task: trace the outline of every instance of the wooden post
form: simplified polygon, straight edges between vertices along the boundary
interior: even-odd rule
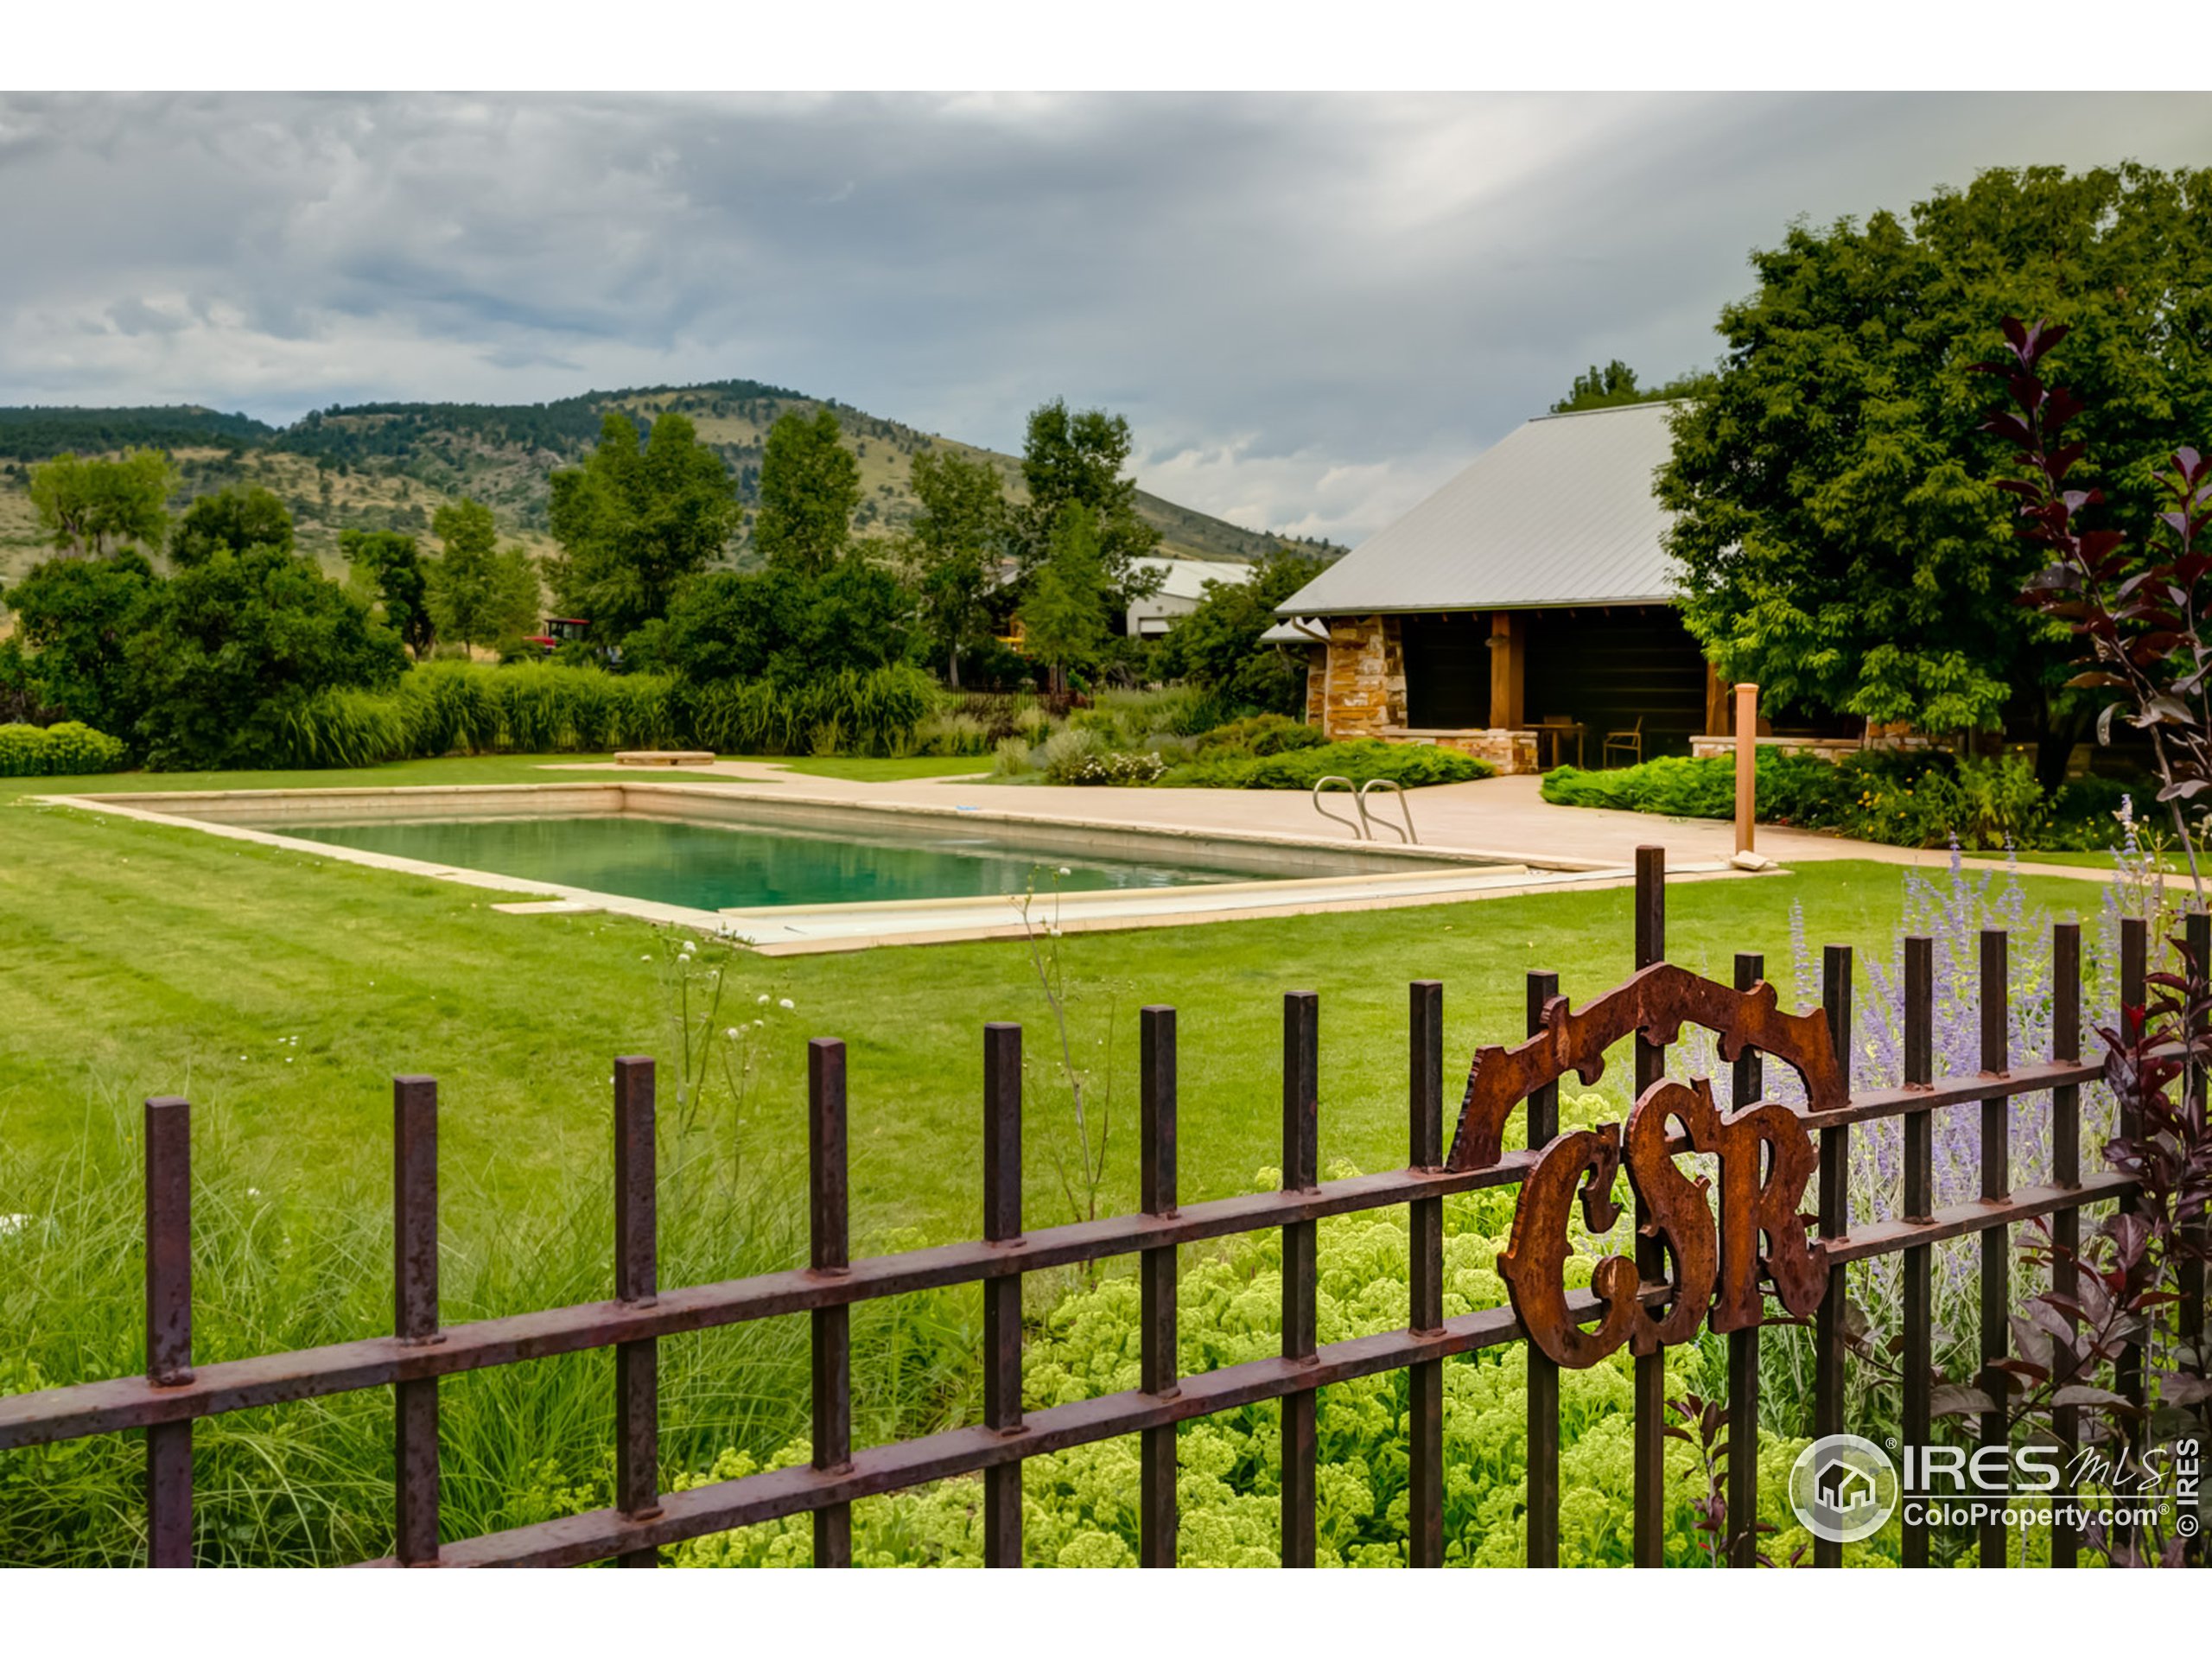
[[[1758,723],[1758,685],[1739,682],[1734,687],[1735,704],[1734,729],[1736,750],[1735,789],[1735,849],[1739,854],[1753,851],[1756,787],[1755,769]]]

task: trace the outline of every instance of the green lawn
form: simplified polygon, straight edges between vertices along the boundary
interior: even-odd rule
[[[662,943],[647,925],[608,917],[499,916],[488,893],[18,799],[0,804],[1,1122],[8,1126],[0,1173],[63,1155],[81,1133],[117,1144],[146,1093],[182,1092],[254,1185],[300,1197],[382,1191],[389,1178],[389,1077],[420,1071],[442,1080],[448,1232],[461,1239],[500,1227],[505,1208],[542,1209],[608,1164],[608,1059],[620,1053],[672,1054]],[[1183,1192],[1191,1199],[1239,1191],[1278,1154],[1280,996],[1292,988],[1321,992],[1324,1159],[1379,1168],[1404,1160],[1404,985],[1416,976],[1446,981],[1450,1066],[1462,1066],[1473,1044],[1517,1035],[1526,969],[1554,968],[1578,998],[1623,977],[1630,963],[1629,895],[1616,892],[1072,937],[1065,941],[1077,1058],[1113,1085],[1105,1207],[1131,1206],[1135,1182],[1135,1014],[1141,1003],[1167,1002],[1181,1009]],[[849,1042],[855,1230],[880,1243],[895,1228],[944,1240],[977,1224],[982,1023],[1023,1021],[1033,1065],[1026,1173],[1028,1212],[1038,1222],[1065,1218],[1051,1152],[1068,1143],[1047,1011],[1020,941],[738,962],[728,1018],[763,1017],[762,1063],[736,1133],[752,1160],[797,1159],[802,1147],[804,1040],[832,1034]],[[1770,880],[1685,882],[1670,893],[1669,941],[1677,961],[1724,976],[1736,950],[1760,950],[1787,986],[1789,905],[1802,902],[1809,938],[1888,950],[1903,873],[1872,863],[1825,862]],[[2094,905],[2094,888],[2054,880],[2028,883],[2037,900],[2061,912]],[[500,776],[524,762],[449,762],[435,776]],[[429,769],[396,766],[312,781],[404,780]],[[25,1209],[0,1189],[0,1214]]]
[[[2111,850],[2094,851],[2024,849],[2017,854],[2018,861],[2025,864],[2039,864],[2112,870],[2114,867],[2114,855]],[[2168,854],[2160,858],[2158,867],[2165,874],[2187,876],[2186,861],[2177,854]],[[1970,862],[2003,864],[2009,861],[2007,855],[2001,853],[1965,853],[1961,856]]]

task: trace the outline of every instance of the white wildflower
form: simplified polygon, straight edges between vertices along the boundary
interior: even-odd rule
[[[766,1006],[772,1001],[769,994],[763,993],[759,995],[756,1000],[758,1005]]]
[[[1060,866],[1058,871],[1058,875],[1065,877],[1071,875],[1071,868],[1065,866]]]
[[[795,1009],[795,1002],[791,999],[786,997],[779,1000],[778,1007],[788,1011]]]
[[[740,1035],[739,1029],[734,1027],[726,1028],[725,1035],[728,1039],[734,1041]]]
[[[14,1236],[22,1232],[32,1217],[27,1213],[0,1214],[0,1236]]]

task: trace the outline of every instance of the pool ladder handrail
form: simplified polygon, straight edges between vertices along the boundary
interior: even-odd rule
[[[1404,823],[1403,830],[1384,820],[1382,825],[1401,835],[1402,844],[1419,844],[1410,814],[1410,808],[1402,786],[1395,780],[1378,778],[1370,779],[1360,787],[1357,799],[1361,817],[1372,823],[1368,810],[1367,798],[1369,791],[1380,788],[1392,791],[1399,799]],[[1374,839],[1370,831],[1369,840]]]
[[[1328,812],[1321,804],[1320,796],[1330,785],[1341,785],[1347,791],[1354,793],[1357,803],[1357,788],[1349,778],[1332,774],[1317,779],[1311,789],[1310,798],[1316,811],[1325,819],[1344,824],[1351,830],[1356,840],[1367,840],[1369,836],[1360,822]]]
[[[1308,796],[1318,814],[1331,821],[1344,824],[1357,840],[1373,842],[1376,820],[1368,807],[1367,798],[1369,791],[1381,786],[1398,795],[1404,820],[1404,830],[1383,819],[1382,827],[1389,828],[1403,844],[1419,844],[1402,786],[1390,779],[1375,779],[1357,786],[1347,777],[1331,773],[1316,779]],[[1353,794],[1357,815],[1357,820],[1328,812],[1321,802],[1322,793],[1332,785],[1338,785]]]

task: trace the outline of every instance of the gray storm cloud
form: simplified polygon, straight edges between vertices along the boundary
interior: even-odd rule
[[[0,97],[0,403],[203,403],[284,421],[313,406],[383,397],[526,402],[596,387],[744,376],[783,384],[994,447],[1016,448],[1027,409],[1053,394],[1130,415],[1147,487],[1243,523],[1357,540],[1556,395],[1586,363],[1620,355],[1656,377],[1712,359],[1718,307],[1748,289],[1745,256],[1802,214],[1818,221],[1909,202],[1989,164],[2212,163],[2212,101],[2201,97],[1602,95],[1233,97]]]

